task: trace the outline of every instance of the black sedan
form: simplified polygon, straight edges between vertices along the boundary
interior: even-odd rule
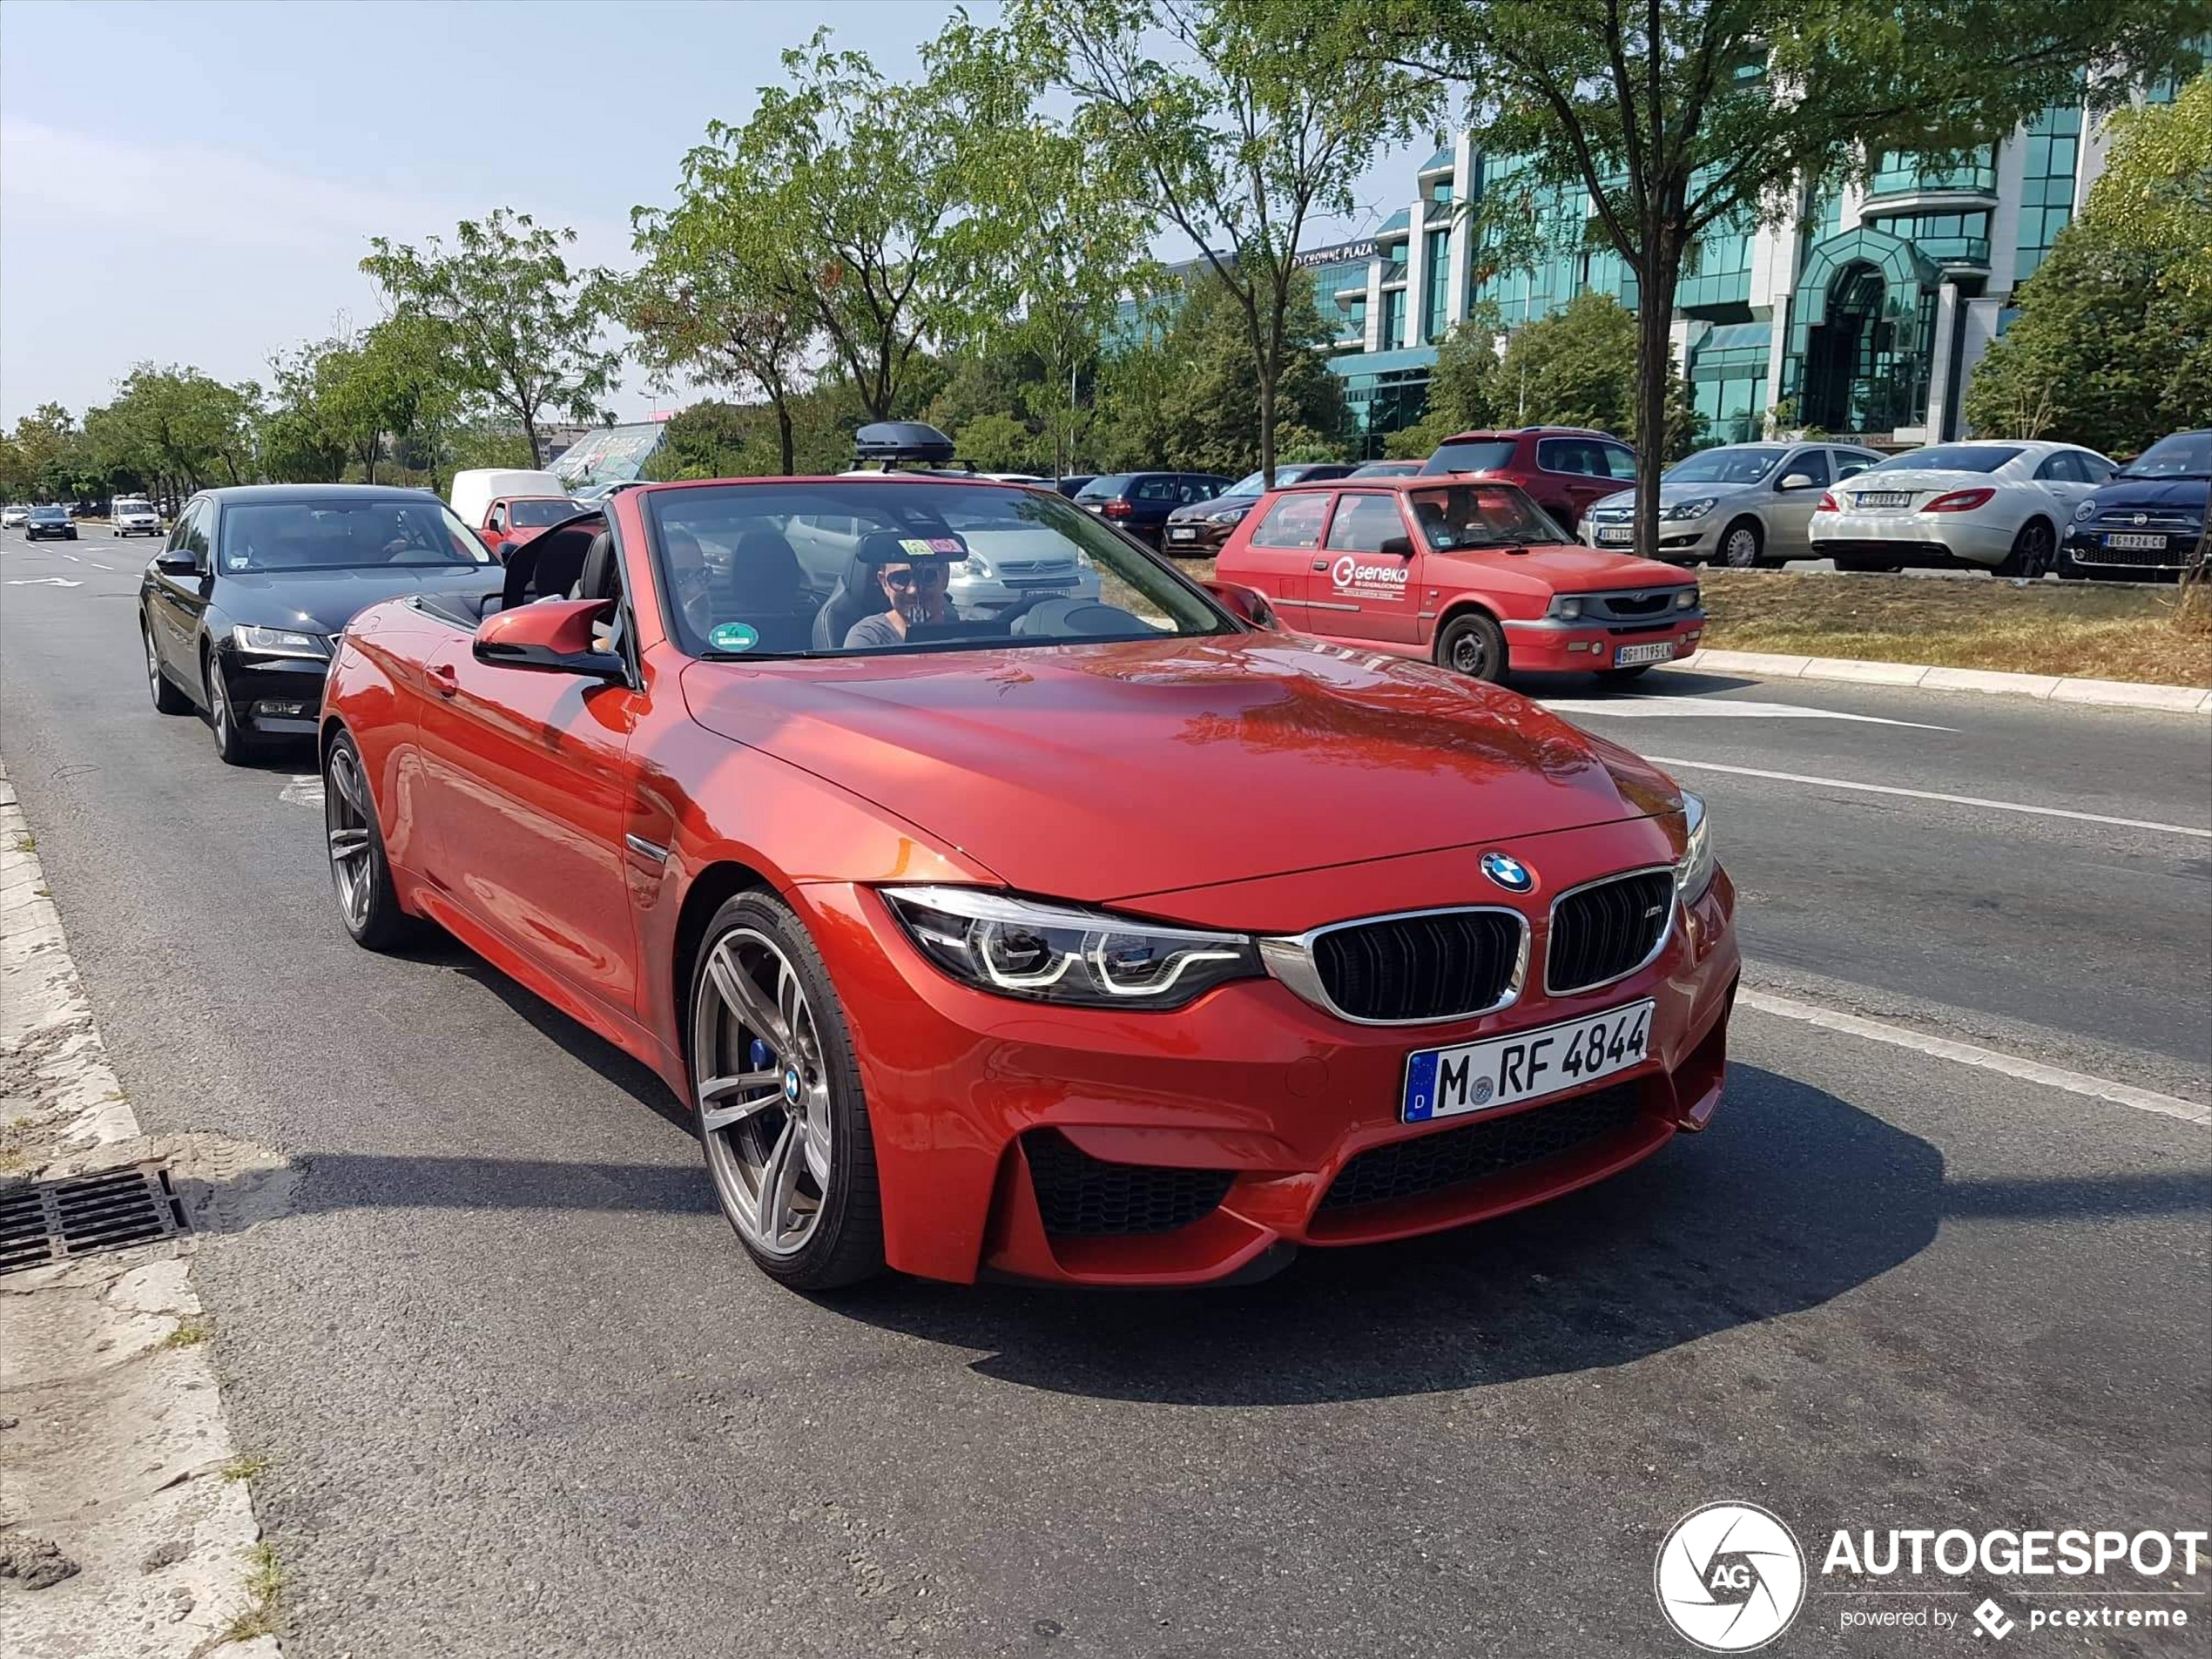
[[[2178,576],[2194,556],[2212,506],[2212,429],[2173,434],[2161,440],[2113,475],[2077,507],[2057,558],[2061,577],[2142,578]]]
[[[29,509],[24,528],[27,539],[33,540],[49,538],[78,540],[78,529],[71,521],[67,509],[62,505],[37,505]]]
[[[208,489],[187,502],[165,549],[148,565],[141,584],[140,630],[154,707],[168,715],[206,710],[222,759],[242,764],[270,737],[310,737],[315,733],[332,642],[357,611],[381,600],[418,593],[477,598],[501,590],[504,570],[482,543],[443,503],[426,491],[368,486],[271,485]]]

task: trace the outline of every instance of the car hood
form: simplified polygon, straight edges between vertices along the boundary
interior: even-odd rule
[[[232,622],[336,635],[361,610],[380,601],[419,593],[488,593],[499,591],[504,580],[504,569],[496,565],[408,569],[396,567],[221,574],[218,580],[217,605]]]
[[[1095,902],[1504,840],[1673,811],[1679,794],[1663,773],[1512,693],[1426,665],[1273,633],[931,655],[768,664],[694,663],[682,677],[689,709],[701,725],[837,783],[990,867],[1018,890]]]
[[[2100,511],[2158,507],[2202,508],[2212,495],[2212,479],[2176,477],[2173,478],[2116,480],[2096,489],[2092,499]]]
[[[1764,487],[1762,482],[1750,483],[1722,483],[1711,484],[1662,482],[1659,489],[1659,501],[1663,507],[1683,501],[1711,498],[1726,499],[1755,492]],[[1634,489],[1629,489],[1605,496],[1595,503],[1590,510],[1608,512],[1617,509],[1633,509],[1635,497]]]
[[[1217,512],[1235,509],[1248,510],[1256,504],[1261,497],[1255,496],[1224,496],[1179,506],[1166,515],[1169,523],[1202,521]]]
[[[1503,571],[1545,583],[1559,592],[1615,591],[1626,589],[1678,588],[1696,585],[1694,573],[1675,565],[1621,553],[1565,544],[1534,547],[1525,552],[1467,550],[1453,556],[1480,570]]]

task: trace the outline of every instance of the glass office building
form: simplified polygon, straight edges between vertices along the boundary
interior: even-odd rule
[[[1672,332],[1676,355],[1714,442],[1757,437],[1767,428],[1814,428],[1892,448],[1961,436],[1959,399],[1979,360],[2012,315],[2012,292],[2034,271],[2101,171],[2107,145],[2099,124],[2078,105],[2053,108],[2003,138],[1963,156],[1878,155],[1864,185],[1807,184],[1785,223],[1716,226],[1701,239],[1678,287]],[[1588,229],[1595,216],[1581,190],[1522,191],[1516,158],[1486,157],[1465,135],[1418,169],[1415,198],[1374,230],[1363,285],[1350,244],[1316,252],[1325,316],[1333,303],[1343,324],[1332,368],[1343,376],[1369,453],[1379,453],[1380,435],[1420,418],[1436,343],[1480,302],[1494,304],[1509,330],[1548,315],[1582,293],[1608,293],[1632,309],[1639,303],[1635,279]],[[1547,253],[1509,267],[1478,246],[1467,209],[1502,191],[1521,195]],[[2147,102],[2171,100],[2174,87],[2160,84],[2141,94]]]

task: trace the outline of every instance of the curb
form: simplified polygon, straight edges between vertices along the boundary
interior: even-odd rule
[[[2022,697],[2049,702],[2212,715],[2212,689],[1955,668],[1921,664],[1714,650],[1707,650],[1664,666],[1677,670],[1744,673],[1759,678],[1856,683]]]

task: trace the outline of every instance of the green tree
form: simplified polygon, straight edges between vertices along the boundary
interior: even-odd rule
[[[435,327],[455,387],[482,398],[520,428],[532,466],[543,464],[542,419],[550,410],[583,421],[595,418],[599,401],[612,385],[621,355],[600,342],[614,298],[607,273],[572,267],[560,250],[575,240],[575,232],[539,227],[530,216],[501,208],[480,220],[462,220],[451,247],[433,235],[421,250],[378,236],[360,267],[377,283],[392,315]]]
[[[1514,425],[1541,424],[1588,427],[1629,435],[1640,448],[1654,448],[1663,459],[1677,458],[1695,443],[1700,425],[1682,376],[1669,363],[1665,432],[1656,447],[1645,443],[1638,395],[1639,333],[1637,318],[1607,293],[1584,293],[1557,311],[1513,333],[1490,382],[1497,418]]]
[[[1258,467],[1272,480],[1285,378],[1298,362],[1299,307],[1311,311],[1310,287],[1293,262],[1303,234],[1315,218],[1354,212],[1353,186],[1375,156],[1419,114],[1410,80],[1366,42],[1331,31],[1325,10],[1300,0],[1011,0],[1007,26],[1037,51],[1043,73],[1079,103],[1075,131],[1096,147],[1103,167],[1130,183],[1143,207],[1171,225],[1193,244],[1233,307],[1252,366]]]
[[[35,495],[43,499],[59,499],[66,493],[54,486],[73,475],[81,457],[84,441],[73,416],[66,408],[51,401],[38,406],[32,413],[20,417],[10,442],[13,454],[11,474],[22,482],[10,485],[9,494]]]
[[[196,369],[142,363],[119,385],[118,397],[104,408],[87,412],[86,433],[109,469],[128,468],[158,483],[170,498],[212,484],[238,484],[251,481],[260,472],[255,441],[262,401],[260,387],[251,382],[227,386]]]
[[[1338,0],[1332,11],[1345,38],[1466,91],[1466,118],[1487,152],[1522,162],[1492,191],[1482,209],[1487,227],[1538,221],[1537,202],[1560,192],[1589,200],[1595,220],[1569,227],[1575,241],[1611,246],[1636,279],[1639,294],[1638,427],[1654,432],[1666,426],[1670,325],[1679,284],[1700,237],[1713,227],[1776,215],[1802,183],[1864,174],[1888,150],[1948,154],[1998,137],[2053,102],[2082,96],[2084,64],[2092,104],[2109,108],[2137,75],[2195,61],[2188,42],[2212,24],[2206,0],[1899,0],[1871,8],[1857,0],[1656,0],[1563,7],[1552,0]],[[1640,448],[1636,540],[1656,543],[1660,448]]]
[[[2212,303],[2212,71],[2189,81],[2171,104],[2120,110],[2111,118],[2111,147],[2106,167],[2085,207],[2096,217],[2098,232],[2113,246],[2159,259],[2162,288]]]
[[[260,445],[263,474],[273,482],[338,482],[354,449],[354,437],[336,405],[334,390],[356,354],[335,339],[304,343],[270,360],[273,384],[268,405],[261,411]]]

